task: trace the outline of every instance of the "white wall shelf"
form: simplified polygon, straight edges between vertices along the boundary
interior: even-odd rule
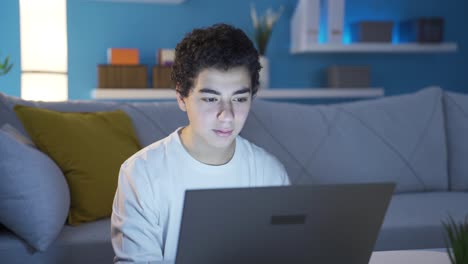
[[[291,50],[291,53],[295,54],[306,53],[431,53],[454,52],[458,51],[458,45],[454,43],[426,44],[415,44],[411,43],[407,44],[378,43],[357,43],[355,44],[313,44],[303,47]]]
[[[337,89],[327,88],[302,88],[300,89],[272,89],[260,90],[257,95],[258,98],[271,99],[335,99],[358,98],[371,98],[384,96],[384,88],[341,88]],[[175,90],[171,89],[109,89],[96,89],[91,92],[92,99],[109,100],[175,100]]]
[[[440,53],[455,52],[459,49],[457,43],[452,42],[442,43],[352,43],[347,44],[341,43],[320,43],[320,36],[319,32],[320,26],[320,4],[317,4],[317,1],[303,0],[298,0],[295,10],[290,21],[290,41],[291,45],[290,50],[291,54],[314,53]]]
[[[95,0],[93,1],[100,2],[105,2],[124,3],[139,3],[158,4],[180,4],[184,2],[186,0]]]

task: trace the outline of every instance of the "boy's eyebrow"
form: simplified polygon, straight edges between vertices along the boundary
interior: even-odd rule
[[[198,91],[201,93],[206,93],[218,95],[220,95],[222,94],[217,91],[209,88],[203,88]]]
[[[251,89],[249,88],[243,88],[239,90],[238,90],[233,93],[233,95],[236,95],[246,93],[250,93],[251,91]]]
[[[208,88],[203,88],[198,91],[201,93],[206,93],[218,95],[221,95],[221,93],[215,90]],[[233,95],[236,95],[246,93],[250,93],[250,88],[243,88],[239,90],[238,90],[233,93]]]

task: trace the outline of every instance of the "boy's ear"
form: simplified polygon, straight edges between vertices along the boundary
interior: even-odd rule
[[[179,107],[182,111],[186,112],[187,110],[185,102],[185,98],[184,98],[181,93],[180,95],[179,89],[176,89],[176,97]]]

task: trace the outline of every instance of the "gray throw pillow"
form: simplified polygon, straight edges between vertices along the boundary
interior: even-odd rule
[[[36,250],[45,251],[56,238],[64,225],[70,207],[70,196],[68,187],[63,174],[54,162],[42,152],[18,142],[15,138],[0,130],[0,223],[20,237]]]
[[[455,191],[468,191],[468,94],[463,94],[451,92],[444,92],[444,108],[446,116],[447,137],[448,151],[448,165],[450,184],[451,189]]]
[[[7,123],[0,127],[0,131],[2,131],[9,135],[13,137],[18,141],[24,144],[37,149],[36,145],[34,143],[29,137],[25,136],[19,131],[14,127]]]

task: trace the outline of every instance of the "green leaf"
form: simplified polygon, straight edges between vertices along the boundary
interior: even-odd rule
[[[14,64],[10,64],[10,58],[11,57],[7,56],[2,64],[0,61],[0,76],[5,75],[10,71],[13,65]]]
[[[443,222],[443,226],[446,232],[447,237],[445,239],[445,243],[447,248],[447,252],[449,257],[452,264],[468,264],[468,216],[460,223],[456,223],[453,217],[449,216],[448,222]]]

